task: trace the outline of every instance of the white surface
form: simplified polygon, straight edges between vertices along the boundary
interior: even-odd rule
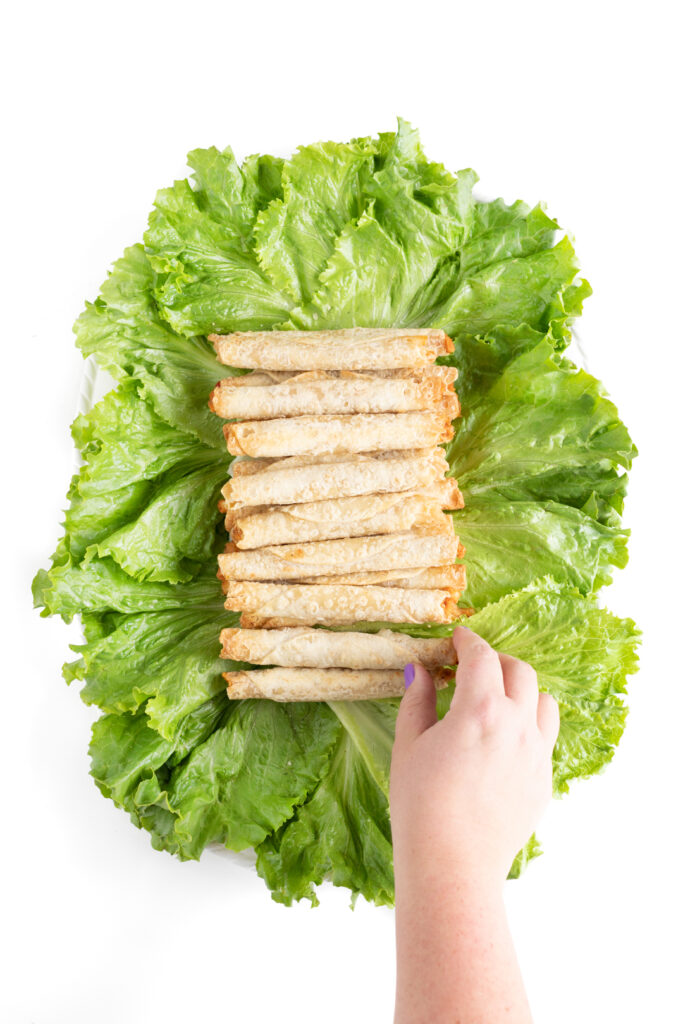
[[[678,127],[674,5],[422,3],[418,8],[367,4],[122,3],[116,5],[27,3],[11,9],[2,68],[6,104],[2,247],[4,538],[3,643],[2,934],[8,944],[1,963],[0,1019],[16,1024],[159,1024],[171,1019],[309,1022],[390,1021],[393,1007],[393,915],[361,904],[352,915],[344,892],[325,889],[322,909],[277,907],[256,876],[216,856],[185,865],[157,852],[95,788],[87,773],[90,711],[58,679],[71,629],[30,610],[29,581],[53,550],[73,457],[66,428],[76,405],[82,364],[69,331],[85,297],[94,297],[108,264],[141,235],[154,191],[184,173],[184,152],[198,145],[232,145],[239,156],[262,149],[285,155],[299,143],[390,130],[398,113],[419,125],[427,152],[450,167],[475,166],[484,194],[547,200],[549,211],[574,232],[583,268],[595,288],[580,329],[593,371],[605,379],[643,453],[633,474],[627,520],[634,530],[630,565],[606,596],[615,612],[634,615],[646,632],[641,672],[632,686],[630,726],[610,770],[552,808],[539,830],[547,853],[508,893],[511,920],[538,1024],[680,1020],[679,762],[681,695],[677,593],[680,478],[680,166],[672,143]]]

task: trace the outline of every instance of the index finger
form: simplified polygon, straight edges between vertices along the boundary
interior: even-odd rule
[[[479,700],[486,695],[505,696],[502,666],[497,652],[482,638],[466,627],[457,627],[453,634],[453,642],[457,657],[456,687],[455,696],[460,701]]]

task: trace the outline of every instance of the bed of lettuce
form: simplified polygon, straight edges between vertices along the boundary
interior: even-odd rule
[[[143,242],[128,249],[74,326],[79,348],[115,377],[119,385],[71,427],[83,461],[69,488],[65,527],[50,569],[36,574],[33,596],[42,613],[81,618],[85,639],[63,676],[83,683],[82,698],[103,711],[91,734],[92,775],[100,789],[150,834],[154,848],[197,859],[209,843],[256,851],[258,870],[277,901],[317,900],[316,887],[325,878],[383,905],[394,899],[387,785],[397,701],[283,705],[265,701],[227,702],[217,634],[238,618],[224,611],[214,558],[227,538],[216,506],[229,462],[219,421],[207,408],[208,394],[227,368],[219,367],[205,335],[211,331],[409,325],[443,327],[454,339],[463,415],[447,453],[465,496],[467,508],[454,514],[467,554],[469,585],[462,605],[475,610],[467,624],[496,646],[531,662],[561,708],[561,731],[554,755],[555,790],[562,795],[572,780],[598,772],[611,759],[624,727],[626,677],[636,669],[637,628],[600,607],[595,594],[627,560],[627,534],[620,524],[626,480],[636,448],[601,384],[562,355],[590,286],[579,278],[573,246],[541,207],[473,199],[474,172],[453,174],[425,157],[415,130],[401,121],[395,134],[301,147],[289,161],[254,155],[239,165],[230,150],[196,150],[188,156],[194,176],[158,193]],[[534,838],[516,860],[513,875],[540,849]],[[446,627],[396,627],[421,635],[443,635]]]

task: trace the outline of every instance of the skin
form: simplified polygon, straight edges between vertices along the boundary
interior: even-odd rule
[[[406,669],[407,688],[399,711],[392,762],[390,795],[396,888],[397,980],[395,1024],[530,1024],[531,1016],[504,910],[503,885],[514,857],[529,838],[552,794],[551,755],[560,728],[557,701],[538,690],[535,671],[528,664],[496,652],[469,629],[457,628],[452,638],[458,658],[457,686],[450,710],[440,722],[436,717],[436,690],[428,672],[419,665]]]

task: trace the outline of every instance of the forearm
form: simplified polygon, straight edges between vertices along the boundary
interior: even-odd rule
[[[530,1024],[531,1017],[507,922],[502,896],[502,887],[468,884],[441,872],[419,876],[414,870],[403,872],[399,863],[396,881],[397,986],[395,1024]]]
[[[552,750],[559,732],[559,705],[546,694],[539,694],[535,673],[529,665],[505,654],[499,654],[468,629],[459,628],[453,633],[457,664],[457,684],[450,708],[443,718],[437,718],[435,685],[424,667],[414,664],[406,674],[406,691],[399,710],[392,762],[390,797],[396,891],[397,983],[395,1024],[531,1024],[531,1016],[507,922],[502,895],[504,880],[515,853],[530,836],[552,792]]]

